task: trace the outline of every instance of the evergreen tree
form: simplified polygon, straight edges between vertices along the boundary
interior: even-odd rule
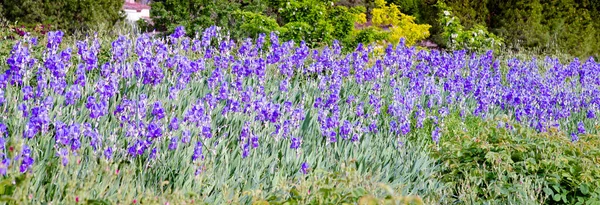
[[[124,2],[123,0],[5,0],[0,3],[0,7],[3,7],[4,16],[7,20],[24,25],[45,24],[51,24],[56,28],[71,32],[79,30],[86,30],[95,28],[100,25],[111,26],[118,21],[123,19],[122,7]]]

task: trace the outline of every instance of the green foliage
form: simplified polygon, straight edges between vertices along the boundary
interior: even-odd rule
[[[232,25],[233,12],[239,9],[239,4],[235,2],[225,1],[199,0],[166,0],[152,3],[151,15],[155,28],[160,31],[173,31],[177,26],[182,25],[186,28],[188,34],[192,35],[199,30],[215,25],[221,27],[226,30],[234,29]]]
[[[280,16],[286,24],[282,27],[285,29],[282,36],[283,40],[293,40],[297,42],[301,40],[306,41],[309,46],[314,47],[321,45],[326,45],[331,43],[335,39],[343,40],[349,38],[354,30],[354,23],[357,19],[357,15],[361,8],[348,9],[342,6],[330,6],[329,2],[317,1],[289,1],[284,4],[280,12]]]
[[[321,20],[315,23],[314,26],[314,32],[311,36],[312,43],[314,44],[320,42],[324,44],[329,44],[331,43],[333,39],[333,35],[335,28],[330,21]]]
[[[354,6],[356,7],[351,7],[349,8],[349,12],[353,14],[357,14],[366,13],[367,11],[365,7],[363,6]]]
[[[568,0],[558,1],[520,1],[516,0],[506,1],[495,0],[490,2],[489,8],[494,10],[497,13],[492,17],[490,26],[503,36],[515,47],[536,48],[540,48],[544,51],[557,50],[563,51],[576,56],[585,57],[591,55],[598,55],[600,48],[597,43],[600,39],[600,23],[597,19],[600,12],[597,8],[597,2]]]
[[[279,30],[279,26],[276,21],[276,20],[270,17],[257,13],[245,11],[238,10],[233,13],[235,23],[234,27],[236,27],[239,29],[232,30],[231,33],[232,37],[236,39],[248,37],[255,38],[260,34],[263,33],[267,34],[273,31]]]
[[[355,38],[347,39],[345,43],[347,45],[348,49],[354,49],[360,43],[364,44],[368,44],[374,42],[379,42],[384,40],[388,38],[389,34],[389,33],[381,31],[378,29],[373,27],[369,27],[355,32],[356,33],[352,35]]]
[[[152,16],[156,30],[173,31],[176,26],[182,25],[188,30],[187,34],[192,34],[196,31],[214,25],[218,26],[229,32],[231,37],[235,39],[257,36],[261,33],[269,33],[277,30],[281,35],[282,40],[293,40],[297,42],[304,40],[309,46],[314,47],[331,43],[333,39],[346,39],[354,29],[354,23],[356,19],[356,15],[346,7],[334,6],[331,2],[325,1],[308,0],[283,2],[273,1],[262,3],[252,1],[238,4],[225,1],[210,1],[196,0],[192,1],[182,0],[166,0],[153,3]],[[259,8],[265,9],[271,16],[260,13]]]
[[[289,1],[283,5],[279,13],[285,23],[292,22],[303,22],[307,23],[311,25],[318,22],[318,21],[323,20],[327,17],[327,12],[328,6],[321,2],[314,0],[295,0],[293,1]]]
[[[423,0],[391,0],[387,1],[391,4],[394,4],[398,6],[402,13],[403,13],[416,17],[418,20],[420,17],[420,6],[423,2]]]
[[[282,40],[294,40],[295,42],[299,42],[303,40],[311,47],[315,47],[319,45],[323,45],[329,43],[333,40],[333,36],[334,28],[329,22],[325,21],[319,21],[314,24],[309,24],[305,22],[294,22],[288,23],[283,27],[284,29],[281,36]]]
[[[542,53],[564,52],[579,57],[597,56],[600,50],[596,44],[600,39],[600,21],[596,21],[600,16],[599,4],[597,0],[575,0],[545,1],[535,0],[531,1],[517,0],[441,0],[437,2],[447,5],[447,8],[438,9],[437,13],[443,14],[443,10],[451,10],[453,15],[460,20],[466,31],[472,31],[479,30],[484,27],[506,40],[506,44],[516,49],[523,48],[530,50],[536,50]],[[433,33],[443,33],[443,23],[440,19],[441,27],[434,25]],[[441,41],[447,41],[447,38],[442,38]]]
[[[341,6],[337,6],[332,9],[330,13],[328,13],[328,18],[331,23],[333,27],[332,38],[341,40],[346,38],[351,34],[354,29],[354,23],[356,20],[357,16],[352,13],[348,8]]]
[[[464,28],[459,18],[454,16],[452,10],[440,1],[437,5],[441,10],[439,21],[442,25],[442,31],[441,36],[445,41],[446,47],[454,50],[459,49],[463,49],[476,52],[481,52],[492,49],[498,50],[504,46],[503,39],[488,31],[486,27],[481,25],[475,25],[468,29]]]
[[[309,36],[313,35],[314,27],[304,22],[290,22],[292,23],[288,23],[283,27],[286,31],[282,33],[281,38],[284,39],[289,40],[293,40],[296,42],[301,42],[299,41],[304,40],[310,43],[310,39],[304,39],[307,37],[311,37]]]
[[[266,203],[271,204],[351,204],[357,203],[360,204],[387,204],[391,203],[396,204],[424,204],[424,200],[418,196],[405,196],[400,193],[396,193],[395,188],[389,186],[381,183],[365,180],[368,176],[357,173],[357,167],[353,166],[354,162],[350,161],[347,167],[346,162],[341,164],[341,170],[334,172],[328,172],[320,170],[316,170],[310,174],[306,179],[302,179],[299,183],[290,183],[292,186],[277,193],[271,194],[263,198],[254,193],[254,204]]]
[[[143,19],[139,19],[139,20],[135,22],[135,24],[141,32],[151,32],[153,31],[153,27],[147,20]]]
[[[454,195],[466,194],[478,200],[472,203],[490,202],[494,204],[503,201],[514,201],[519,204],[548,199],[548,203],[581,204],[585,203],[592,204],[600,203],[600,169],[597,165],[600,161],[600,152],[597,148],[600,144],[600,140],[597,136],[589,135],[583,135],[578,142],[571,142],[565,137],[566,133],[552,129],[546,133],[538,133],[533,130],[510,121],[504,116],[488,121],[483,121],[476,117],[469,117],[463,122],[459,120],[452,120],[447,122],[449,127],[459,129],[448,129],[445,136],[441,140],[434,156],[439,159],[443,169],[440,177],[455,189]],[[507,130],[506,126],[513,127]]]
[[[5,0],[0,3],[0,7],[3,7],[4,16],[8,21],[17,22],[21,25],[30,26],[40,24],[52,24],[53,28],[60,29],[68,32],[85,31],[102,27],[111,27],[117,22],[123,19],[123,15],[121,11],[124,1],[120,0],[56,0],[52,1],[40,0]]]
[[[398,44],[401,38],[404,38],[406,45],[414,45],[418,41],[423,40],[429,37],[430,33],[429,32],[430,25],[424,24],[416,24],[414,21],[415,17],[410,16],[403,14],[401,14],[400,20],[399,24],[394,26],[390,28],[390,36],[387,40],[394,45]]]
[[[448,7],[452,9],[452,13],[459,19],[460,19],[462,24],[467,30],[472,28],[478,25],[488,25],[489,17],[491,11],[487,8],[489,0],[439,0],[438,3],[445,3]]]

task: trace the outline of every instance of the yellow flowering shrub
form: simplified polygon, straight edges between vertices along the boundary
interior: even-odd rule
[[[405,38],[406,45],[410,46],[421,40],[428,38],[430,36],[429,29],[431,26],[427,24],[416,24],[414,21],[415,17],[403,14],[399,10],[397,6],[393,3],[387,6],[385,0],[376,0],[375,3],[376,7],[372,11],[372,22],[374,26],[389,26],[389,34],[387,40],[394,45],[395,45],[399,42],[401,38]]]
[[[393,26],[398,24],[400,19],[399,18],[399,17],[401,13],[396,5],[392,3],[388,6],[386,6],[386,2],[383,0],[376,0],[375,2],[376,8],[373,8],[371,14],[372,12],[372,22],[374,26],[386,26],[390,25]]]
[[[355,22],[359,24],[363,24],[367,22],[366,18],[366,14],[364,13],[358,13],[360,14],[355,14]]]
[[[398,43],[401,38],[405,38],[406,45],[414,45],[417,41],[425,39],[430,36],[429,29],[431,26],[427,24],[418,24],[414,23],[415,17],[407,15],[401,13],[401,17],[399,25],[394,26],[390,28],[390,34],[388,40],[394,45],[398,44]]]

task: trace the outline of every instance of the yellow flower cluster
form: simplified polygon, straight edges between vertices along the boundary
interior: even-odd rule
[[[419,41],[427,38],[430,36],[429,29],[431,26],[427,24],[416,24],[414,21],[415,17],[401,13],[395,4],[386,5],[385,0],[376,0],[375,3],[376,7],[372,11],[372,22],[374,26],[389,28],[389,34],[387,40],[394,45],[395,45],[399,42],[401,38],[405,38],[406,45],[412,45]]]

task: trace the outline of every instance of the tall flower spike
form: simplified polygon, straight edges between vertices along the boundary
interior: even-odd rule
[[[170,150],[176,150],[178,145],[178,138],[176,137],[172,137],[174,138],[171,138],[168,148]]]
[[[296,149],[300,148],[301,144],[301,139],[296,137],[291,137],[291,141],[290,148],[292,149]]]
[[[300,172],[303,174],[308,174],[309,164],[307,162],[303,162],[301,166]]]
[[[577,134],[575,133],[571,133],[571,142],[574,142],[579,141],[579,138]]]
[[[26,145],[23,145],[23,149],[21,155],[21,160],[22,158],[21,164],[19,168],[20,172],[23,173],[27,172],[32,166],[34,162],[34,159],[30,156],[31,152],[31,151],[28,145],[24,144]]]
[[[6,125],[0,122],[0,137],[2,137],[8,134],[8,129]]]
[[[165,112],[163,107],[162,106],[160,101],[156,101],[153,106],[152,115],[158,119],[159,120],[165,117]]]
[[[259,140],[258,136],[253,134],[251,140],[253,149],[254,148],[258,148],[259,144]]]
[[[169,129],[172,131],[178,130],[179,128],[179,119],[177,117],[173,117],[173,118],[169,124]]]
[[[579,123],[578,121],[577,128],[579,134],[586,134],[585,124],[584,126],[583,122],[580,121]]]
[[[147,137],[150,138],[157,138],[162,136],[162,129],[160,125],[155,122],[153,122],[148,124],[147,133]]]
[[[113,154],[113,150],[112,147],[107,147],[104,152],[104,155],[108,161],[109,160],[112,159]]]
[[[439,143],[440,135],[439,127],[435,127],[433,131],[432,132],[432,140],[437,144]]]
[[[195,161],[199,159],[202,160],[204,160],[203,149],[203,145],[201,141],[198,141],[194,149],[193,155],[192,157],[192,161]]]
[[[56,154],[57,157],[61,158],[62,165],[65,166],[68,164],[68,159],[69,151],[65,148],[61,148],[61,150],[60,148]]]

